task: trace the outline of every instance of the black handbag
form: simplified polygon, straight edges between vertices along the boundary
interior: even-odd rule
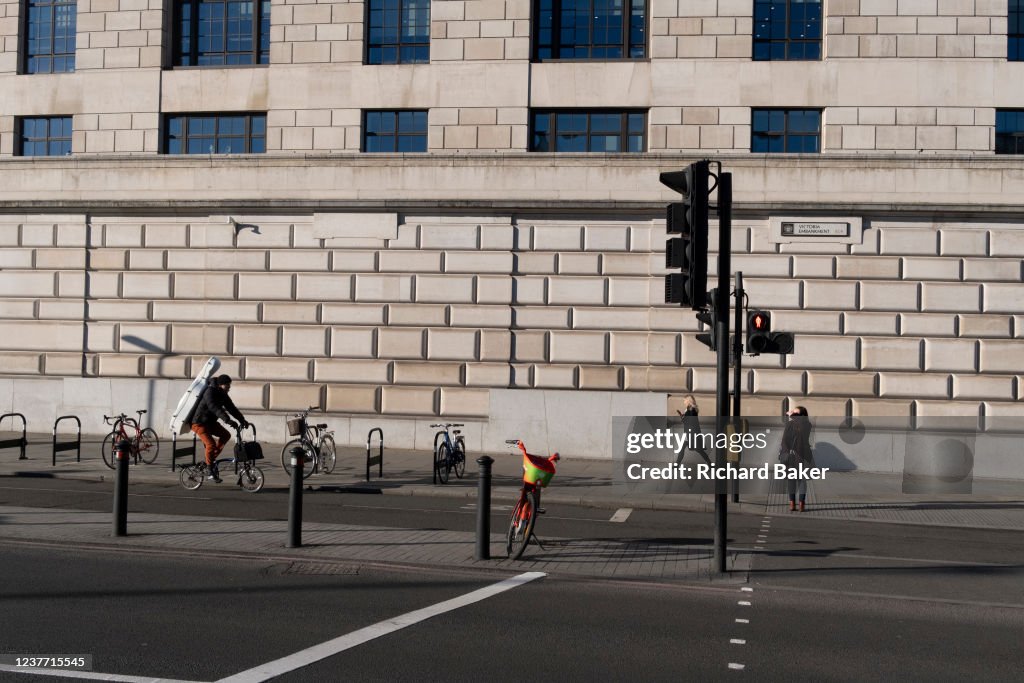
[[[237,433],[237,440],[234,449],[234,455],[237,462],[247,462],[262,459],[264,458],[261,445],[255,440],[256,436],[255,427],[250,424],[253,434],[253,440],[244,442],[241,428]]]

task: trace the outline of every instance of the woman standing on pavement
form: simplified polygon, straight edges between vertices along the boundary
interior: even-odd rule
[[[797,467],[802,464],[808,467],[813,467],[813,457],[810,441],[811,428],[807,408],[798,405],[787,413],[788,419],[782,438],[780,449],[780,458],[788,468]],[[806,502],[807,484],[806,479],[787,479],[787,486],[790,512],[796,510],[796,497],[799,493],[799,511],[803,512],[806,508]]]

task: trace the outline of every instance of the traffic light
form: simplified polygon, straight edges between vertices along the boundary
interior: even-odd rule
[[[770,354],[788,354],[793,353],[795,345],[794,334],[787,332],[771,332],[771,314],[762,310],[749,311],[747,318],[747,333],[746,352],[751,355]]]
[[[755,310],[749,312],[747,316],[747,326],[746,349],[748,353],[756,355],[765,352],[770,343],[771,319],[770,314],[761,310]]]
[[[707,303],[707,270],[709,195],[709,161],[705,160],[692,164],[682,171],[660,173],[660,182],[683,194],[683,201],[667,205],[666,229],[669,234],[679,236],[668,239],[666,243],[666,268],[679,269],[680,273],[672,273],[665,276],[665,302],[691,306],[695,310],[703,309]]]
[[[705,325],[709,327],[709,332],[695,335],[697,340],[707,346],[711,351],[717,351],[717,327],[718,317],[716,305],[717,299],[717,288],[708,292],[709,301],[709,305],[707,309],[698,311],[696,315],[697,320]]]

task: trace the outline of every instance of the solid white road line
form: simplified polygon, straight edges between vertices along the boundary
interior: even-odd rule
[[[258,683],[284,674],[359,645],[438,615],[472,604],[517,587],[546,575],[542,572],[527,572],[472,592],[428,607],[391,618],[287,656],[222,679],[217,683]]]
[[[609,520],[611,522],[625,522],[631,514],[632,510],[631,508],[622,508],[617,510]]]
[[[43,675],[55,677],[119,682],[124,683],[199,683],[192,681],[152,677],[122,675],[96,672],[61,669],[30,669],[8,665],[0,665],[0,671],[13,673]]]

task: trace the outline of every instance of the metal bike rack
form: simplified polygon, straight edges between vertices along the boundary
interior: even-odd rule
[[[20,413],[7,413],[0,416],[0,421],[8,417],[16,417],[21,419],[22,423],[22,436],[17,439],[0,440],[0,448],[16,447],[20,447],[20,453],[19,460],[27,459],[26,453],[27,439],[27,424],[24,415]]]
[[[53,427],[53,443],[52,466],[56,466],[56,452],[76,449],[76,462],[81,462],[81,421],[77,416],[71,415],[67,415],[57,418]],[[77,434],[75,440],[61,443],[57,442],[57,429],[60,422],[68,419],[73,420],[77,423]]]
[[[196,458],[197,436],[193,433],[192,445],[179,448],[177,444],[177,435],[175,432],[172,436],[171,471],[175,471],[177,458],[185,458],[191,455],[192,462],[189,464],[196,465]]]
[[[382,429],[378,427],[370,430],[368,434],[366,448],[367,448],[366,471],[366,481],[370,481],[370,471],[372,465],[379,465],[379,477],[383,477],[383,465],[384,443],[384,438]],[[377,455],[371,457],[371,442],[374,432],[380,433],[379,445],[379,449]]]

